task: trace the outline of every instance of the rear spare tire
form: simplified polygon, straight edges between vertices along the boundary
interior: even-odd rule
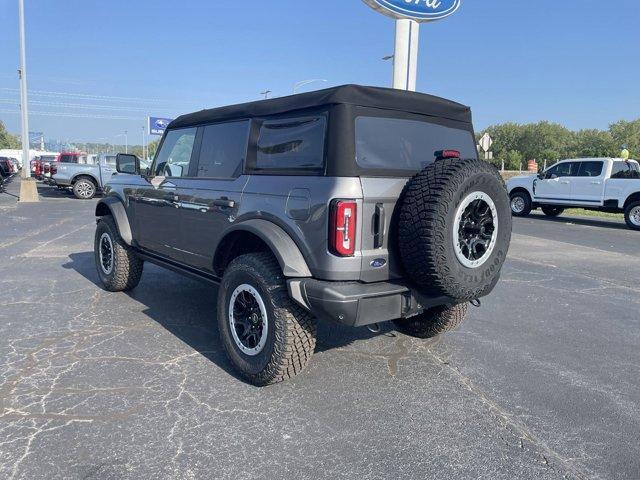
[[[512,221],[509,198],[503,181],[496,168],[485,162],[471,159],[441,159],[430,165],[410,180],[406,187],[400,208],[398,228],[400,254],[405,270],[420,291],[430,295],[450,297],[459,303],[489,294],[497,282],[510,245]]]

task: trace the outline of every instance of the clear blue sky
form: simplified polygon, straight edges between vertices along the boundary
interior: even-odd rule
[[[391,65],[380,58],[393,52],[394,23],[357,0],[182,0],[108,0],[26,0],[29,90],[141,99],[136,101],[55,96],[31,96],[31,111],[134,117],[139,120],[31,116],[31,131],[44,131],[47,137],[77,140],[109,139],[126,129],[136,144],[147,114],[172,116],[189,111],[260,98],[259,92],[267,88],[279,96],[288,94],[296,81],[312,78],[326,78],[330,85],[349,83],[388,86],[391,80]],[[417,90],[450,98],[472,106],[477,130],[504,121],[529,122],[545,119],[559,122],[571,128],[606,128],[610,122],[640,117],[640,9],[637,0],[606,2],[602,0],[463,0],[461,10],[450,18],[422,26]],[[18,83],[15,73],[18,63],[17,0],[0,0],[0,117],[14,133],[19,129],[18,115],[3,111],[16,109],[17,93]],[[59,103],[92,107],[62,107]]]

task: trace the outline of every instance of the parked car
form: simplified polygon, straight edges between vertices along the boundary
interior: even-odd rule
[[[58,157],[58,154],[46,154],[42,155],[38,155],[30,162],[31,172],[31,176],[32,176],[40,180],[44,179],[44,164],[48,163],[52,163],[56,161]]]
[[[0,174],[3,178],[7,178],[11,176],[15,173],[13,169],[13,165],[8,157],[0,157]]]
[[[512,213],[516,216],[527,216],[532,210],[540,208],[546,216],[555,217],[563,213],[565,208],[578,208],[624,214],[626,223],[631,229],[640,230],[640,166],[637,161],[607,158],[565,159],[537,175],[519,176],[511,178],[507,184],[510,196]]]
[[[282,381],[300,372],[310,359],[316,342],[316,319],[357,327],[393,320],[400,331],[425,339],[453,328],[464,318],[469,303],[489,294],[497,284],[510,242],[512,220],[505,186],[496,168],[478,159],[469,108],[451,101],[414,92],[350,85],[294,96],[214,109],[182,116],[169,125],[150,169],[141,173],[136,156],[120,154],[117,159],[118,174],[112,177],[96,209],[95,259],[99,277],[108,291],[130,290],[138,284],[146,261],[219,285],[217,318],[222,342],[232,364],[248,382],[261,385]]]
[[[104,185],[116,171],[116,154],[108,154],[105,153],[97,155],[97,164],[75,164],[62,162],[55,165],[52,173],[51,184],[55,185],[62,188],[71,188],[75,196],[80,199],[91,199],[102,189]]]

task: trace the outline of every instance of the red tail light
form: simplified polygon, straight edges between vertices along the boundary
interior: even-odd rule
[[[334,200],[331,205],[331,209],[329,239],[329,245],[332,252],[337,255],[342,256],[353,256],[355,251],[357,215],[357,203],[352,200]]]

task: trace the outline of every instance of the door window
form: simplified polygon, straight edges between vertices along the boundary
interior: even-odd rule
[[[551,179],[555,178],[573,176],[577,172],[578,166],[578,162],[564,162],[556,165],[552,167],[546,172],[545,177],[547,179]]]
[[[168,131],[164,139],[161,148],[158,154],[155,163],[154,174],[158,176],[173,177],[184,177],[189,175],[189,168],[192,156],[197,129],[195,128],[187,128]]]
[[[613,165],[611,177],[613,179],[640,179],[640,168],[639,164],[634,162],[620,161],[615,161]]]
[[[236,122],[204,126],[201,149],[199,157],[197,176],[206,178],[227,179],[236,178],[241,174],[248,147],[249,121]]]
[[[579,169],[576,176],[581,177],[598,177],[601,175],[603,168],[603,161],[585,161],[580,163]]]

